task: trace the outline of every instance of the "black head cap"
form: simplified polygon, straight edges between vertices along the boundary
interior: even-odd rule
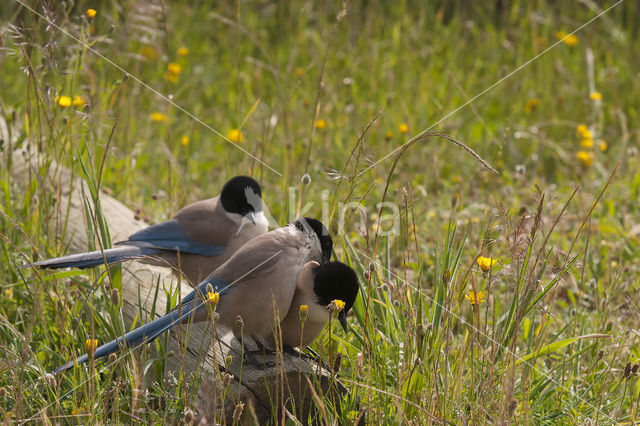
[[[330,261],[332,253],[333,242],[328,230],[322,223],[322,222],[314,218],[305,217],[297,220],[294,223],[296,227],[302,231],[307,227],[312,229],[319,239],[322,251],[322,259],[324,263]]]
[[[252,178],[245,176],[236,176],[225,183],[220,194],[220,200],[225,211],[232,213],[236,213],[244,216],[249,213],[255,212],[259,212],[263,211],[261,195],[262,196],[260,185]]]
[[[338,315],[338,319],[346,332],[346,315],[352,307],[355,302],[359,289],[358,279],[356,274],[352,268],[345,264],[340,262],[328,262],[322,264],[317,268],[314,280],[314,293],[317,299],[318,305],[327,306],[335,299],[341,300],[346,303],[344,307]]]

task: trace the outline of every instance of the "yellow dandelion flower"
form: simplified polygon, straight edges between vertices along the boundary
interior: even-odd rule
[[[577,129],[577,133],[578,135],[582,135],[584,132],[588,130],[588,126],[584,124],[579,124],[576,129]]]
[[[189,55],[190,52],[188,47],[184,46],[182,46],[177,49],[177,55],[181,57],[185,57]]]
[[[176,63],[169,63],[167,67],[167,70],[169,74],[178,75],[180,74],[182,70],[182,66],[180,64]]]
[[[408,125],[405,123],[400,123],[398,127],[399,132],[404,134],[407,133],[408,133],[409,129]]]
[[[593,137],[593,135],[591,131],[587,128],[588,129],[583,129],[578,131],[578,135],[583,139],[592,139]]]
[[[431,220],[435,218],[436,216],[436,214],[434,210],[429,210],[427,214],[427,217]]]
[[[490,257],[479,256],[477,260],[477,263],[481,269],[485,272],[489,271],[490,269],[494,267],[498,260]]]
[[[304,76],[305,72],[304,68],[299,67],[295,69],[294,73],[297,78],[301,78]]]
[[[67,108],[71,106],[72,105],[72,101],[71,97],[67,96],[59,96],[56,98],[56,102],[58,105],[59,106],[63,108]]]
[[[473,291],[469,291],[466,295],[465,293],[465,298],[469,301],[471,305],[481,304],[484,301],[485,297],[485,293],[484,291],[480,291],[476,293]]]
[[[608,145],[606,141],[601,139],[599,140],[599,144],[598,146],[600,151],[603,152],[607,151],[608,147]]]
[[[5,289],[3,293],[4,293],[5,298],[11,300],[13,299],[13,290],[10,288],[6,289]]]
[[[474,216],[471,218],[471,222],[475,224],[475,223],[479,223],[480,219],[478,218],[480,217]]]
[[[330,306],[332,310],[336,311],[340,312],[339,311],[343,310],[345,306],[345,302],[339,299],[333,299]]]
[[[589,94],[589,98],[592,100],[596,101],[600,101],[602,99],[602,95],[600,92],[594,91]]]
[[[584,138],[586,139],[582,139],[580,142],[581,147],[589,149],[593,147],[594,146],[594,142],[593,139],[589,138]]]
[[[326,128],[327,126],[327,124],[324,119],[318,119],[315,123],[315,127],[320,130],[322,130]]]
[[[141,48],[140,53],[144,58],[150,61],[154,61],[158,59],[158,54],[157,50],[153,47],[148,45],[146,45]]]
[[[393,135],[394,134],[390,131],[387,131],[385,134],[385,139],[388,140],[392,139]]]
[[[577,152],[576,157],[580,162],[583,166],[588,167],[592,165],[594,160],[594,156],[592,152],[582,151],[582,150]]]
[[[160,112],[152,112],[150,116],[151,120],[155,122],[167,122],[169,121],[169,117],[165,114]]]
[[[90,8],[86,10],[86,14],[89,19],[93,19],[96,16],[97,12],[95,9]]]
[[[530,99],[526,102],[524,109],[525,113],[529,113],[536,109],[539,105],[540,103],[540,99],[535,97]]]
[[[568,34],[563,31],[557,31],[556,34],[556,38],[564,43],[568,46],[570,47],[574,47],[579,44],[579,37],[574,34]]]
[[[232,141],[230,142],[238,143],[243,141],[243,133],[238,129],[232,129],[228,131],[226,136],[228,140]]]
[[[98,346],[98,340],[96,339],[87,339],[85,342],[85,347],[87,354],[91,357],[97,348]]]
[[[189,137],[187,135],[183,135],[180,140],[181,145],[185,147],[189,144]]]
[[[207,294],[207,301],[211,304],[215,306],[218,303],[220,295],[219,292],[212,291],[208,291]]]
[[[77,107],[81,107],[87,104],[87,100],[85,98],[78,95],[75,95],[73,96],[72,105]]]
[[[299,313],[301,321],[303,322],[306,320],[308,313],[308,305],[304,304],[299,306]]]

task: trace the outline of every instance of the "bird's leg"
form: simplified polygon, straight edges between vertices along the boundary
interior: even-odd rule
[[[257,346],[257,350],[250,350],[242,340],[238,339],[242,346],[243,355],[246,362],[256,368],[272,368],[276,366],[276,362],[264,360],[262,362],[258,360],[255,356],[257,354],[261,355],[265,355],[268,353],[266,348],[258,340],[254,340]]]

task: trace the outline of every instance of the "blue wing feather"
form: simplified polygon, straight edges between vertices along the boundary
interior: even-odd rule
[[[194,301],[196,294],[201,291],[197,288],[184,298],[181,311],[174,309],[163,316],[133,330],[118,338],[98,347],[93,354],[93,358],[96,360],[107,357],[112,353],[122,349],[134,347],[145,343],[149,343],[167,331],[180,322],[188,321],[193,314],[198,312],[204,308],[204,300]],[[88,355],[86,354],[57,368],[52,372],[57,373],[65,371],[77,365],[83,364],[89,360]],[[188,304],[187,300],[194,302]]]
[[[117,244],[136,244],[140,243],[160,249],[179,251],[185,253],[207,256],[215,256],[219,255],[225,250],[225,246],[215,245],[195,241],[187,237],[180,226],[179,222],[175,218],[167,221],[141,230],[130,236],[128,240]]]

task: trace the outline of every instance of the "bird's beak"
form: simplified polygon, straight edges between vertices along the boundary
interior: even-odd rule
[[[245,217],[255,225],[256,223],[255,217],[253,212],[250,212],[246,214]]]
[[[341,310],[338,315],[338,319],[341,325],[345,332],[346,334],[347,330],[347,316],[345,310]]]

